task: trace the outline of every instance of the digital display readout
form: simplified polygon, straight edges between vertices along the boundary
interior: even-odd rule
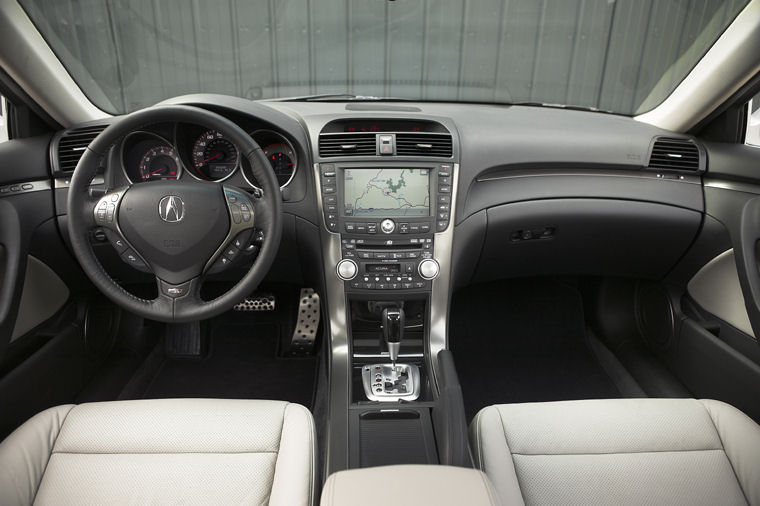
[[[424,217],[430,215],[429,169],[423,168],[388,169],[384,168],[376,169],[344,169],[344,215],[354,217]]]

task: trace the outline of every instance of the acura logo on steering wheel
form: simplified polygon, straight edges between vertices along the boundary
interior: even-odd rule
[[[162,198],[159,203],[158,209],[159,215],[164,221],[172,223],[181,221],[184,217],[185,209],[183,200],[178,196],[169,195]]]

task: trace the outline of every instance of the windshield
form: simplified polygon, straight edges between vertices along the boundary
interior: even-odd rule
[[[374,0],[178,1],[156,0],[20,0],[23,7],[76,82],[95,105],[110,113],[130,112],[173,96],[196,92],[228,94],[255,99],[338,93],[423,100],[507,103],[534,102],[595,108],[626,115],[638,114],[656,106],[672,92],[746,4],[747,0],[487,0]]]

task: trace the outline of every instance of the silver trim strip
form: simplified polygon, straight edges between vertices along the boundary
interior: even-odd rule
[[[440,267],[440,274],[432,282],[432,289],[430,301],[430,314],[429,329],[427,334],[428,368],[431,373],[431,379],[434,386],[433,390],[437,396],[439,374],[438,369],[437,354],[448,347],[448,313],[450,298],[453,242],[454,236],[458,182],[459,164],[454,162],[452,174],[452,186],[449,225],[446,230],[435,234],[434,247],[434,256]]]
[[[351,383],[350,348],[348,337],[346,297],[343,281],[338,278],[335,267],[341,259],[340,234],[329,231],[324,220],[319,164],[315,163],[313,169],[317,198],[325,280],[326,295],[324,302],[326,309],[330,344],[329,349],[329,379],[326,460],[326,476],[336,471],[348,468],[349,460],[349,420],[350,392],[349,387]]]
[[[760,194],[760,185],[731,181],[707,180],[703,183],[705,187],[715,188],[754,194]]]
[[[595,172],[570,172],[554,171],[531,173],[517,171],[513,174],[496,176],[485,176],[479,177],[475,180],[480,182],[509,179],[522,178],[545,177],[559,177],[563,176],[582,177],[586,176],[597,177],[640,179],[650,179],[676,183],[700,184],[700,176],[696,174],[679,174],[679,179],[663,179],[662,173],[654,172],[638,172],[635,174],[626,174]]]
[[[382,352],[380,353],[354,353],[353,356],[355,358],[389,358],[389,352]],[[421,358],[425,355],[422,353],[399,353],[399,359],[406,358]]]

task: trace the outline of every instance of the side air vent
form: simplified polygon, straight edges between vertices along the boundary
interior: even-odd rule
[[[448,157],[452,157],[452,139],[450,134],[420,133],[398,133],[396,136],[396,151],[397,155],[421,156]]]
[[[321,157],[350,156],[373,156],[377,154],[376,145],[376,135],[373,133],[350,133],[340,134],[322,133],[319,138],[319,152]]]
[[[69,130],[63,133],[58,140],[57,151],[57,166],[53,169],[59,173],[71,173],[76,167],[84,151],[91,142],[105,129],[107,125],[99,125]]]
[[[669,138],[665,137],[659,137],[654,141],[649,159],[648,167],[652,169],[685,171],[698,172],[704,170],[704,157],[700,155],[700,150],[696,143],[688,139]]]

